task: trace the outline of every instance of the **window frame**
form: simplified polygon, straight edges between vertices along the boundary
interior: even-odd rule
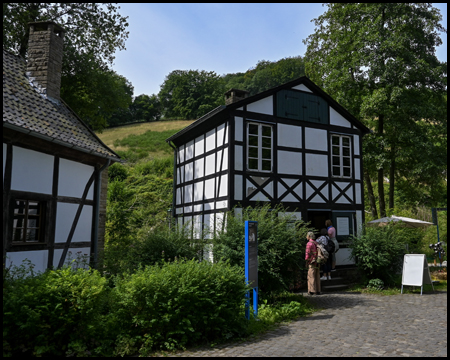
[[[352,145],[351,136],[347,135],[339,134],[331,134],[330,139],[330,146],[331,168],[331,173],[332,177],[337,178],[341,178],[350,179],[353,177],[353,173],[352,158],[353,160],[352,151]],[[336,145],[333,143],[333,138],[338,138],[340,143]],[[343,144],[343,139],[348,139],[348,146]],[[334,159],[339,159],[339,164],[335,166]],[[348,159],[349,165],[344,165],[344,159]],[[349,169],[349,175],[345,175],[344,169]],[[335,174],[335,168],[339,167],[339,174]],[[348,155],[344,155],[344,149],[348,149]],[[339,153],[334,155],[334,149],[338,149]]]
[[[46,223],[48,201],[34,199],[23,197],[11,198],[12,216],[11,231],[12,229],[11,242],[12,245],[42,245],[47,243],[47,240],[45,236],[47,221]],[[32,229],[36,230],[37,240],[31,241],[26,239],[27,230]],[[30,203],[35,203],[39,210],[38,214],[30,214]],[[19,209],[18,202],[25,203],[24,213],[22,214],[15,210]],[[29,226],[30,217],[37,220],[38,225],[33,227]],[[16,241],[16,230],[21,228],[22,234],[19,241]],[[23,226],[16,226],[16,221],[19,217],[23,218]]]
[[[246,152],[247,150],[246,159],[246,167],[247,171],[250,171],[266,173],[272,173],[274,168],[273,161],[274,161],[273,156],[274,151],[273,124],[262,123],[262,122],[249,121],[247,124],[247,137]],[[270,128],[270,158],[263,158],[263,150],[267,150],[268,148],[263,146],[263,138],[269,138],[268,136],[263,135],[263,127],[267,127]],[[258,126],[258,146],[250,145],[250,137],[255,135],[250,133],[250,125]],[[270,170],[263,170],[263,160],[266,161],[270,160]],[[257,148],[257,157],[250,157],[250,148]],[[250,160],[257,160],[257,169],[253,168],[250,168]]]

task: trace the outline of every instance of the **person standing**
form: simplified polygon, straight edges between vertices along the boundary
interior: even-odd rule
[[[333,225],[330,219],[326,220],[325,225],[327,228],[327,232],[329,239],[335,243],[335,252],[332,253],[331,258],[332,256],[331,265],[331,271],[336,271],[335,267],[336,265],[336,257],[335,253],[339,250],[339,245],[336,238],[336,230]]]
[[[315,240],[315,236],[313,232],[307,232],[307,239],[308,241],[306,247],[306,252],[305,256],[306,264],[308,267],[308,274],[307,278],[308,288],[308,295],[320,295],[321,290],[319,269],[319,265],[317,262],[317,258],[318,254],[316,241]]]
[[[334,252],[330,253],[326,261],[322,266],[322,268],[323,276],[319,279],[322,280],[331,280],[332,259],[332,255]],[[321,229],[321,236],[315,241],[319,244],[323,245],[325,249],[329,251],[327,247],[328,247],[328,242],[331,241],[327,235],[327,230],[328,229],[325,228]]]

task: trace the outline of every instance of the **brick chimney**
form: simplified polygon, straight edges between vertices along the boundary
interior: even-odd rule
[[[232,88],[225,93],[225,104],[228,105],[241,100],[247,97],[248,97],[249,92],[248,91],[236,89]]]
[[[32,78],[35,85],[38,84],[41,88],[45,89],[45,93],[50,99],[60,100],[61,75],[64,35],[65,31],[62,27],[51,21],[39,22],[30,23],[28,48],[27,71],[27,75]]]

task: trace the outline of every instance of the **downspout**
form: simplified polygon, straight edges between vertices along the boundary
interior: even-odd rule
[[[102,166],[99,170],[98,175],[98,180],[96,185],[97,189],[96,190],[95,201],[96,207],[94,221],[94,268],[98,267],[97,266],[98,258],[98,235],[99,231],[98,228],[99,224],[100,208],[100,196],[101,190],[102,174],[103,170],[109,166],[112,160],[108,159],[107,160],[106,164]]]
[[[175,215],[176,209],[175,211],[176,195],[176,188],[177,174],[176,170],[177,160],[177,150],[175,146],[169,141],[167,141],[168,145],[174,149],[174,160],[173,179],[173,191],[172,210],[172,219],[175,219]]]

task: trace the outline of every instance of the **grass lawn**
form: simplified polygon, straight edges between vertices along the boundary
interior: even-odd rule
[[[148,131],[162,132],[170,130],[178,130],[182,129],[191,124],[195,120],[168,120],[166,121],[158,121],[127,125],[117,127],[103,130],[103,133],[96,133],[97,136],[109,147],[114,151],[121,150],[127,150],[127,146],[115,146],[114,143],[116,140],[120,140],[125,138],[131,135],[141,135]]]

